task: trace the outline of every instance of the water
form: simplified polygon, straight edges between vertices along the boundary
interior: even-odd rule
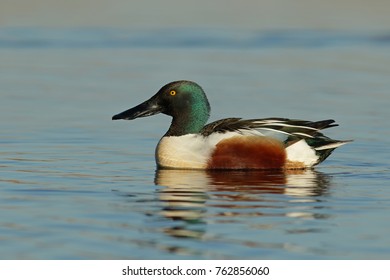
[[[255,32],[247,30],[197,30],[175,29],[153,31],[113,29],[4,29],[0,29],[0,126],[0,258],[5,259],[368,259],[388,259],[390,255],[390,214],[389,158],[390,42],[388,34],[380,34],[305,31],[283,32]],[[261,118],[275,116],[316,120],[334,118],[341,125],[326,132],[331,138],[356,140],[336,150],[329,159],[314,170],[284,173],[272,172],[219,172],[155,170],[154,148],[169,126],[170,118],[162,115],[131,121],[111,121],[111,116],[146,100],[164,84],[177,79],[191,79],[201,84],[208,94],[212,109],[212,120],[227,117]]]

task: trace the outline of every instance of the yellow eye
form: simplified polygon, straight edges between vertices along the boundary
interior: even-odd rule
[[[176,91],[175,90],[171,90],[170,93],[171,97],[172,96],[176,95]]]

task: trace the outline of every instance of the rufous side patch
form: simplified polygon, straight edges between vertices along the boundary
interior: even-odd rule
[[[283,169],[286,162],[286,153],[283,144],[279,141],[271,138],[255,136],[236,136],[222,140],[218,143],[209,160],[207,167],[209,169]]]

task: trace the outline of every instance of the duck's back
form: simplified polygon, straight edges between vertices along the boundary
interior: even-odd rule
[[[166,136],[161,139],[156,149],[156,161],[158,166],[164,168],[197,169],[299,169],[311,167],[321,162],[336,148],[346,143],[348,141],[336,141],[325,136],[318,131],[335,125],[333,120],[328,120],[316,122],[275,118],[271,119],[244,120],[237,118],[230,118],[217,121],[206,125],[199,134],[188,134],[180,136]]]

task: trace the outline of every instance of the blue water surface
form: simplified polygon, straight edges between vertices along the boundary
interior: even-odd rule
[[[190,29],[138,30],[96,28],[72,29],[4,28],[0,30],[0,129],[0,259],[388,259],[390,255],[390,174],[389,154],[390,56],[390,35],[381,33],[356,33],[308,30],[288,31],[212,30]],[[162,115],[131,121],[112,121],[110,117],[151,97],[165,83],[180,79],[189,79],[198,82],[208,94],[212,109],[211,120],[227,117],[261,118],[266,117],[283,117],[316,120],[334,118],[341,126],[326,131],[328,136],[338,139],[354,139],[351,143],[336,150],[329,159],[313,170],[288,172],[221,172],[156,170],[154,159],[155,146],[170,124],[169,117]]]

